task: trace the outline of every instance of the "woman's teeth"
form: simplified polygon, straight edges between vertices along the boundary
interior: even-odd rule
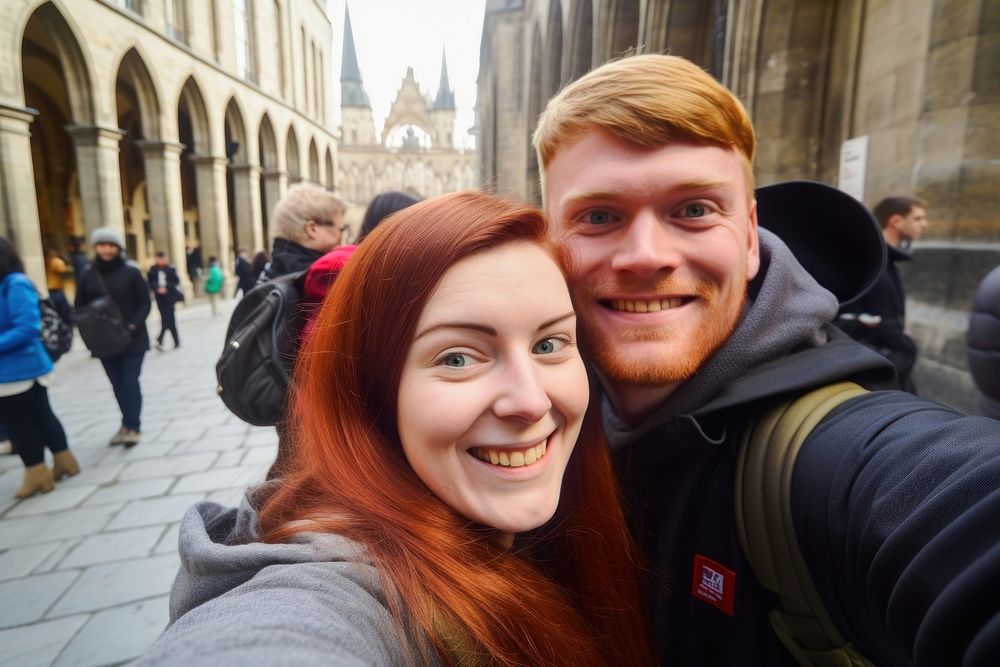
[[[481,447],[476,447],[469,450],[472,455],[481,460],[490,464],[508,467],[520,467],[533,464],[545,455],[547,446],[547,439],[530,448],[516,450],[506,449],[496,449]]]

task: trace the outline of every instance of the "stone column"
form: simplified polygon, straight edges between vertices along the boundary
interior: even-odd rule
[[[236,230],[237,238],[234,245],[238,247],[245,247],[251,255],[258,249],[263,247],[263,237],[261,221],[261,211],[260,188],[261,166],[252,164],[244,164],[231,166],[234,173],[234,212],[236,219]]]
[[[198,197],[198,215],[200,220],[202,257],[206,264],[209,256],[213,255],[218,258],[224,274],[227,278],[231,275],[232,261],[231,243],[228,220],[226,177],[227,159],[220,156],[196,156],[192,158],[195,165]]]
[[[31,151],[29,126],[38,112],[34,109],[14,107],[0,104],[0,233],[10,240],[24,263],[26,272],[39,289],[45,288],[44,252],[42,247]]]
[[[190,298],[192,293],[190,281],[185,268],[185,234],[183,216],[183,206],[180,182],[180,157],[184,146],[180,143],[148,141],[136,141],[142,152],[145,164],[147,205],[149,212],[155,249],[167,253],[169,260],[175,264],[183,293]]]
[[[124,217],[119,159],[120,145],[124,132],[116,128],[97,126],[69,125],[65,128],[75,145],[84,223],[89,238],[90,232],[99,227],[110,227],[124,233]]]
[[[284,196],[287,191],[288,186],[287,173],[284,171],[270,171],[262,174],[264,186],[267,210],[267,218],[269,222],[267,234],[267,238],[263,240],[265,245],[260,247],[270,252],[273,236],[271,230],[271,224],[273,224],[273,213],[275,208],[278,203]]]

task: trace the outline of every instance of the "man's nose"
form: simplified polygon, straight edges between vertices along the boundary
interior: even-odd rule
[[[508,360],[497,383],[498,393],[494,402],[493,411],[498,417],[506,419],[514,418],[531,424],[542,419],[553,406],[539,373],[539,369],[527,352],[514,359]]]
[[[650,209],[642,209],[629,221],[627,226],[623,231],[611,263],[612,270],[632,273],[643,278],[648,278],[663,270],[671,270],[677,267],[681,260],[678,250],[678,239],[674,229],[654,211]]]

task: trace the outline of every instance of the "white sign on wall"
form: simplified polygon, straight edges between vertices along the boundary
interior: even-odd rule
[[[840,158],[838,188],[860,201],[863,201],[866,175],[868,147],[869,139],[867,134],[844,141],[842,144]]]

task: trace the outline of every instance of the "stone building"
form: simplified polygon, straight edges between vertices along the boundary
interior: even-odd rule
[[[931,227],[914,249],[915,260],[904,268],[910,303],[907,321],[923,352],[916,379],[926,395],[971,409],[971,386],[965,374],[964,333],[973,289],[981,277],[1000,261],[1000,29],[995,2],[984,0],[672,0],[487,0],[478,83],[480,178],[498,189],[539,202],[538,167],[530,147],[530,132],[546,101],[562,86],[609,59],[628,52],[669,52],[698,62],[740,97],[754,118],[760,144],[754,166],[758,184],[802,178],[838,184],[844,142],[854,139],[867,144],[867,157],[853,190],[870,206],[889,194],[913,194],[928,200]]]
[[[322,0],[6,0],[0,4],[0,35],[5,36],[0,68],[0,233],[13,240],[37,285],[44,285],[43,248],[48,245],[64,253],[71,238],[88,236],[95,227],[110,226],[124,231],[129,255],[145,267],[155,250],[164,250],[182,268],[187,245],[201,246],[203,258],[216,254],[229,274],[235,247],[256,251],[268,247],[267,226],[269,213],[289,184],[303,179],[333,188],[337,146],[331,129],[330,55],[333,29]]]
[[[372,110],[359,68],[349,15],[345,10],[345,26],[342,57],[341,88],[341,138],[337,176],[338,191],[353,208],[353,217],[358,217],[374,196],[388,190],[404,191],[421,198],[478,186],[473,151],[456,149],[455,124],[456,110],[453,90],[449,82],[446,59],[443,52],[440,79],[437,94],[433,98],[421,92],[412,69],[408,68],[383,125],[380,141],[376,136]]]

